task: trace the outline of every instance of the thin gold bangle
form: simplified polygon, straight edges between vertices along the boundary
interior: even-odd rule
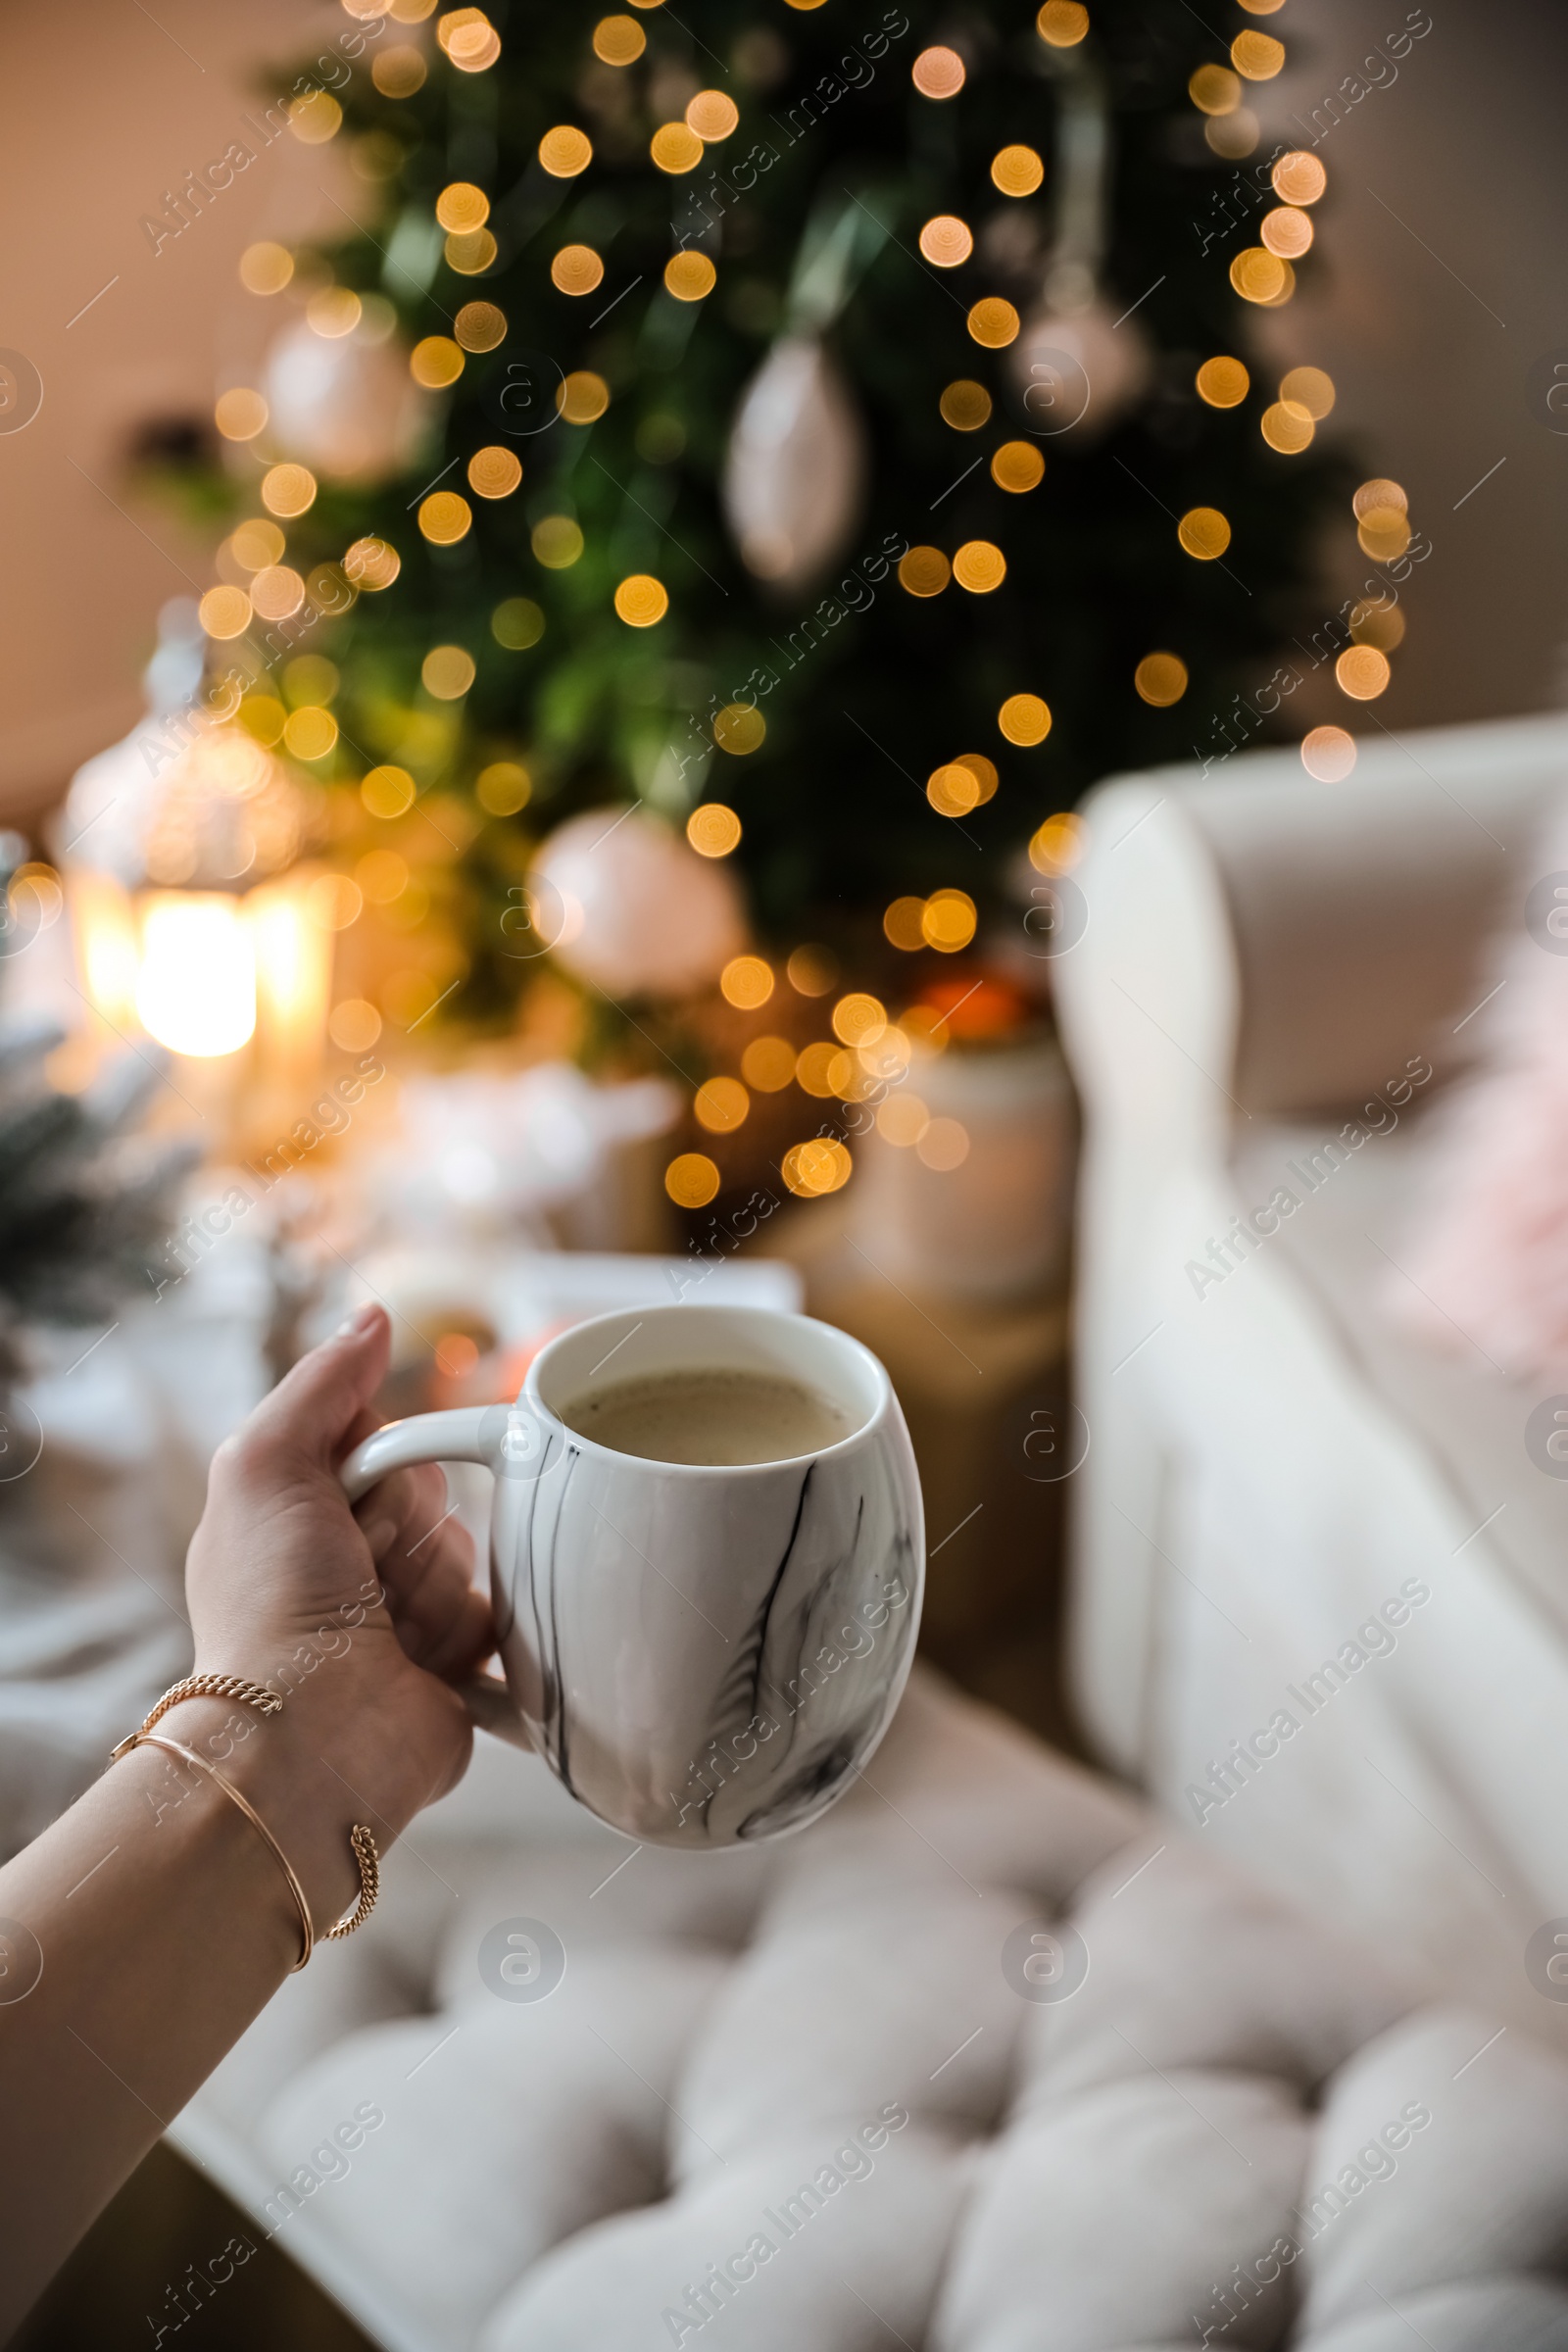
[[[297,1908],[302,1930],[302,1952],[291,1973],[297,1973],[307,1965],[314,1949],[315,1933],[305,1894],[293,1869],[271,1832],[244,1796],[216,1767],[186,1746],[167,1736],[139,1731],[130,1738],[129,1746],[153,1745],[176,1756],[208,1775],[243,1813],[262,1837],[284,1876]],[[128,1752],[124,1742],[117,1753]],[[364,1884],[364,1866],[362,1861],[362,1888]]]

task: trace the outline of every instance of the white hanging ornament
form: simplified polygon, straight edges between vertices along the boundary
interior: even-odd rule
[[[778,340],[745,394],[735,421],[725,466],[723,493],[727,518],[748,568],[786,597],[800,592],[830,565],[848,542],[861,505],[865,474],[864,437],[859,418],[834,361],[815,335],[790,334]]]
[[[529,931],[540,952],[549,948],[564,968],[618,1000],[639,995],[677,998],[711,985],[729,960],[744,950],[748,936],[739,891],[725,865],[695,854],[683,838],[648,812],[612,808],[591,810],[564,822],[540,846],[530,879]]]
[[[1032,432],[1043,439],[1075,431],[1080,443],[1100,436],[1136,401],[1150,380],[1149,345],[1132,318],[1117,318],[1086,270],[1081,283],[1068,278],[1064,299],[1056,284],[1067,272],[1054,270],[1043,306],[1027,320],[1010,356]]]
[[[1106,237],[1110,129],[1105,92],[1097,72],[1076,52],[1053,52],[1053,69],[1058,75],[1058,152],[1054,242],[1037,310],[1028,318],[1009,357],[1032,431],[1042,439],[1074,432],[1080,445],[1102,435],[1139,397],[1150,379],[1150,352],[1142,331],[1122,304],[1113,309],[1101,290],[1100,274]]]
[[[375,481],[405,470],[416,456],[430,414],[430,401],[409,374],[407,356],[397,337],[356,329],[347,335],[327,337],[303,320],[280,333],[268,352],[263,386],[270,410],[270,437],[281,451],[325,477],[345,481]]]
[[[784,331],[754,378],[737,412],[726,461],[723,493],[727,520],[749,569],[785,600],[803,592],[843,553],[862,504],[867,467],[864,432],[853,398],[823,340],[887,238],[889,228],[872,208],[847,196],[817,209],[804,230],[786,303]]]

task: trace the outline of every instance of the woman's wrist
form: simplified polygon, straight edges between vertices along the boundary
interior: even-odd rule
[[[239,1790],[270,1829],[301,1882],[318,1938],[352,1906],[360,1890],[360,1876],[349,1835],[356,1823],[367,1824],[383,1851],[411,1819],[418,1800],[368,1751],[363,1723],[351,1733],[341,1716],[303,1690],[290,1695],[279,1714],[266,1716],[242,1703],[203,1696],[179,1701],[155,1728],[190,1749]],[[256,1838],[262,1867],[274,1868]]]

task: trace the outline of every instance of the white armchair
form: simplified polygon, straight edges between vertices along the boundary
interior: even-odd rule
[[[1250,754],[1209,781],[1176,769],[1108,781],[1088,802],[1087,930],[1055,965],[1062,1029],[1084,1102],[1077,1393],[1093,1441],[1075,1487],[1072,1650],[1077,1698],[1103,1754],[1200,1834],[1327,1914],[1354,1922],[1539,2033],[1568,2030],[1568,1992],[1544,1974],[1556,1914],[1568,1912],[1568,1487],[1537,1469],[1522,1442],[1535,1396],[1463,1348],[1449,1359],[1399,1336],[1379,1298],[1399,1265],[1404,1215],[1422,1172],[1425,1110],[1477,1034],[1470,1017],[1494,981],[1488,951],[1497,923],[1521,919],[1541,817],[1568,777],[1568,721],[1539,718],[1374,741],[1343,784],[1313,782],[1290,752]]]

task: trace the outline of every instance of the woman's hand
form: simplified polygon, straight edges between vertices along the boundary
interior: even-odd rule
[[[237,1676],[284,1692],[283,1714],[265,1720],[247,1708],[208,1699],[185,1701],[164,1720],[172,1734],[218,1762],[274,1826],[311,1896],[320,1930],[353,1898],[357,1878],[346,1835],[353,1820],[368,1821],[383,1847],[423,1805],[455,1786],[470,1758],[471,1728],[449,1679],[466,1677],[494,1646],[489,1607],[471,1586],[472,1546],[446,1503],[444,1475],[433,1465],[392,1473],[351,1509],[337,1476],[342,1458],[378,1424],[368,1405],[388,1365],[389,1326],[382,1309],[367,1308],[302,1360],[214,1456],[205,1511],[190,1547],[185,1581],[196,1648],[194,1672]]]

